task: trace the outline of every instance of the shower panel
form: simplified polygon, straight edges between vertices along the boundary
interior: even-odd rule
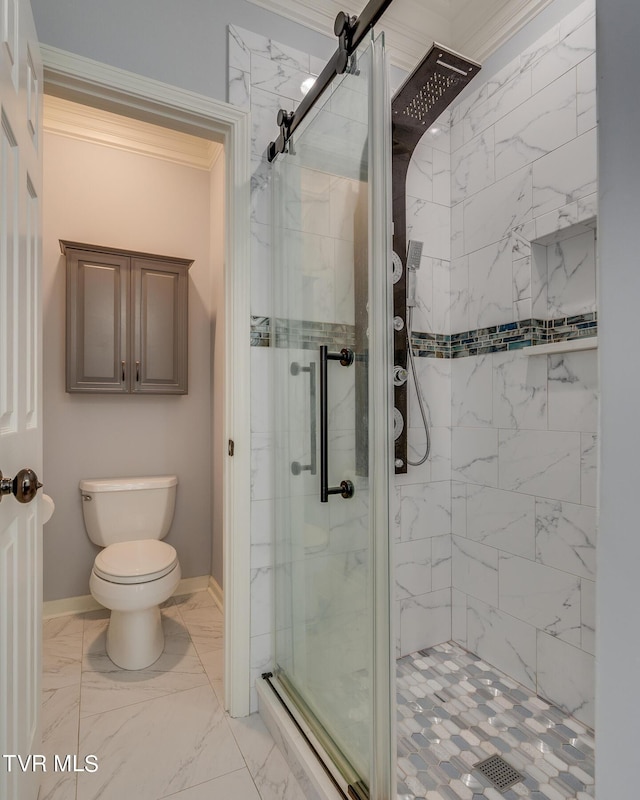
[[[414,150],[425,133],[480,69],[480,65],[434,42],[431,49],[395,94],[392,101],[392,147],[393,248],[394,365],[406,371],[410,346],[409,316],[407,304],[406,180],[410,162]],[[395,429],[395,473],[407,472],[407,406],[408,381],[394,387],[394,416],[397,421]]]

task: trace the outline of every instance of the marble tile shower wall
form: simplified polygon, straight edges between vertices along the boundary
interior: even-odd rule
[[[598,383],[596,351],[527,357],[516,351],[454,359],[451,363],[452,590],[453,639],[592,727],[593,723],[594,604],[596,525],[596,446]],[[596,279],[593,221],[596,211],[595,25],[593,0],[588,0],[452,110],[452,245],[450,329],[466,330],[533,317],[549,318],[596,311]]]

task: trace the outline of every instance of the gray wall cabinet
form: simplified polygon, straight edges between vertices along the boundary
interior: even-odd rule
[[[186,394],[188,389],[188,270],[194,261],[59,240],[67,264],[67,303],[66,392]]]

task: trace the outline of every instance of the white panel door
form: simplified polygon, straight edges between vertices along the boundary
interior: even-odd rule
[[[0,0],[0,469],[6,478],[13,478],[21,468],[32,468],[41,478],[42,450],[40,255],[41,251],[40,216],[42,179],[41,152],[42,141],[41,122],[42,67],[29,0]],[[28,756],[41,753],[39,721],[40,716],[42,532],[38,499],[27,504],[19,503],[12,494],[1,495],[0,510],[0,799],[5,800],[36,800],[41,775]],[[5,756],[21,755],[25,772],[17,759]]]

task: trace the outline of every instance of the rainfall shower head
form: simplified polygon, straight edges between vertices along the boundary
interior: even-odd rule
[[[480,65],[434,42],[433,46],[392,98],[392,111],[394,130],[394,147],[401,147],[411,153],[423,135],[480,69]]]

